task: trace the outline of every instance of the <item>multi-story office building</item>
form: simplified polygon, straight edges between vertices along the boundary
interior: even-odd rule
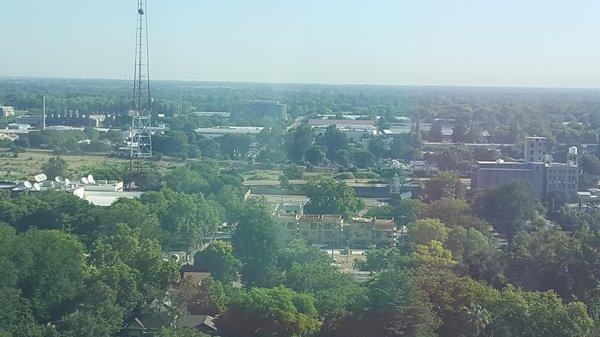
[[[502,161],[488,162],[480,162],[472,167],[471,178],[471,187],[476,188],[493,188],[514,181],[525,181],[530,183],[532,190],[532,195],[538,199],[542,199],[557,194],[569,199],[574,198],[578,190],[578,164],[577,160],[578,152],[576,147],[569,148],[567,163],[551,163],[547,151],[547,139],[543,137],[526,137],[525,142],[525,157],[523,162],[506,162]]]
[[[547,139],[544,137],[526,137],[524,147],[524,161],[527,163],[538,163],[546,161],[547,151]]]

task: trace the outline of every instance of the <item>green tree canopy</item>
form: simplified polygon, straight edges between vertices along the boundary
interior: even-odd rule
[[[284,145],[289,158],[296,164],[301,164],[304,160],[306,151],[312,146],[314,142],[314,138],[313,131],[311,127],[303,124],[296,128],[290,130],[285,134],[284,139]]]
[[[240,293],[232,299],[228,309],[216,321],[216,325],[221,336],[226,337],[235,337],[244,336],[248,337],[285,336],[296,337],[311,336],[317,332],[319,327],[318,315],[314,305],[314,300],[311,296],[298,293],[283,286],[279,286],[271,289],[263,288],[254,288]]]
[[[353,189],[344,183],[331,178],[322,178],[321,180],[310,180],[305,188],[306,195],[311,199],[304,208],[307,213],[319,214],[339,214],[345,217],[348,217],[357,212],[364,207],[364,203],[356,195]]]
[[[460,181],[459,177],[455,173],[442,171],[437,174],[437,176],[425,182],[425,188],[423,192],[424,199],[430,202],[440,200],[446,197],[452,197],[456,198],[461,196],[465,193],[466,189],[465,185]]]
[[[421,220],[417,220],[410,224],[409,224],[408,228],[409,232],[408,233],[410,237],[412,242],[416,244],[426,244],[433,240],[436,240],[443,243],[448,238],[448,234],[449,230],[443,223],[436,219],[423,219]]]
[[[513,182],[501,186],[497,188],[483,191],[476,197],[475,206],[477,213],[492,224],[497,231],[506,234],[513,235],[524,226],[524,222],[531,219],[535,216],[536,204],[531,193],[531,185],[521,182]]]
[[[553,290],[567,300],[575,298],[591,304],[598,294],[598,288],[600,284],[600,268],[598,268],[598,260],[600,256],[598,249],[598,234],[590,231],[584,231],[578,235],[570,235],[560,230],[543,228],[531,233],[521,232],[517,235],[508,247],[506,273],[509,280],[527,290]]]
[[[236,255],[242,262],[242,280],[249,285],[259,285],[261,286],[272,285],[277,273],[276,267],[277,257],[280,247],[278,239],[277,228],[268,206],[263,200],[257,199],[249,199],[243,206],[236,220],[237,224],[232,236],[232,242]]]
[[[237,273],[241,266],[241,262],[235,257],[233,247],[231,244],[221,241],[213,241],[203,250],[196,253],[194,257],[194,265],[201,270],[209,272],[214,279],[223,282],[231,282],[237,280]]]
[[[42,165],[42,171],[46,174],[49,179],[53,179],[58,176],[65,176],[68,172],[69,166],[67,162],[63,159],[59,157],[51,157],[46,163]]]

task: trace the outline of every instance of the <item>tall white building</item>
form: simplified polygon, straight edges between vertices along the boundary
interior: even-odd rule
[[[547,149],[547,139],[544,137],[525,137],[525,146],[524,161],[528,163],[535,163],[544,162],[547,154],[548,154]]]
[[[10,106],[0,106],[0,115],[3,117],[8,117],[13,116],[15,115],[14,108]]]

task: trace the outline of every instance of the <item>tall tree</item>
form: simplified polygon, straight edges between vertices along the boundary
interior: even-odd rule
[[[528,183],[520,182],[513,182],[501,186],[497,188],[483,191],[476,197],[475,206],[477,213],[492,224],[496,230],[504,234],[513,235],[524,226],[524,222],[534,218],[536,209],[536,204],[531,193],[531,188]]]
[[[232,242],[236,255],[242,262],[242,280],[249,285],[266,286],[270,286],[274,284],[278,273],[276,266],[277,255],[280,247],[278,239],[277,228],[273,219],[270,213],[269,207],[263,200],[255,199],[250,199],[244,205],[238,216],[235,229],[232,236]]]
[[[436,177],[435,177],[425,182],[425,188],[423,192],[425,200],[430,201],[430,202],[440,200],[445,197],[460,197],[465,193],[466,187],[460,180],[460,179],[456,173],[450,172],[439,172]]]
[[[357,212],[364,207],[364,203],[356,195],[353,189],[343,182],[330,178],[321,178],[323,179],[309,181],[305,188],[306,195],[311,199],[305,206],[305,212],[317,214],[338,214],[347,217]]]
[[[53,179],[58,176],[63,176],[63,177],[67,174],[69,167],[68,163],[63,159],[59,157],[51,157],[46,163],[42,165],[42,171],[46,174],[49,179]]]
[[[598,295],[597,291],[600,284],[600,271],[598,259],[600,255],[598,251],[598,235],[588,231],[577,236],[567,234],[561,230],[544,228],[531,233],[520,232],[510,244],[506,255],[507,265],[506,271],[508,279],[515,284],[529,290],[553,290],[567,300],[575,298],[591,304]]]
[[[461,263],[461,269],[473,278],[487,281],[492,285],[500,286],[505,283],[505,278],[503,274],[503,261],[497,240],[493,236],[485,235],[479,231],[473,228],[456,227],[450,230],[448,238],[445,243],[445,247],[449,249],[454,257]]]
[[[347,149],[348,145],[348,140],[345,133],[341,131],[339,131],[335,125],[332,125],[327,127],[325,132],[319,140],[320,143],[325,147],[327,155],[330,156],[337,151]]]
[[[313,131],[311,127],[303,124],[296,128],[289,130],[284,137],[284,142],[285,148],[289,158],[295,163],[299,164],[303,162],[305,157],[305,152],[313,145],[314,141],[314,136]]]
[[[187,279],[180,282],[176,296],[177,305],[183,314],[206,315],[216,316],[224,312],[227,307],[228,301],[228,297],[225,288],[222,283],[213,279],[211,276],[202,281],[200,285],[195,284]]]
[[[203,250],[198,252],[194,257],[194,265],[201,270],[209,272],[214,279],[223,282],[231,282],[236,280],[238,271],[241,266],[241,262],[234,256],[233,246],[231,244],[221,241],[213,241]]]
[[[270,289],[264,288],[253,288],[248,291],[240,293],[232,299],[228,309],[216,321],[216,325],[221,336],[226,337],[236,337],[240,336],[253,337],[278,336],[291,336],[302,337],[314,335],[318,330],[319,324],[313,298],[308,295],[298,293],[282,286]]]
[[[337,327],[333,332],[329,332],[323,336],[346,337],[370,337],[435,336],[434,332],[440,321],[435,317],[427,300],[413,287],[410,273],[405,271],[389,270],[379,274],[366,285],[369,298],[368,309],[364,312],[351,316],[339,323]]]
[[[408,233],[412,242],[416,244],[426,244],[433,240],[436,240],[443,243],[448,238],[448,234],[449,230],[443,223],[436,219],[423,219],[421,220],[417,220],[409,225],[408,228],[409,232]]]

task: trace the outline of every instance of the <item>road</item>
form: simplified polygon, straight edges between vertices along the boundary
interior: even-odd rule
[[[286,130],[286,132],[294,128],[296,128],[305,120],[306,116],[301,116],[297,117],[292,125],[289,126]]]

